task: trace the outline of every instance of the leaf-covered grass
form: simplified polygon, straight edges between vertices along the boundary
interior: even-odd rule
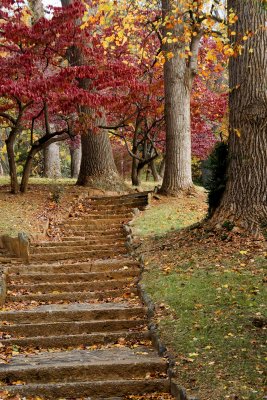
[[[265,357],[266,316],[265,307],[267,299],[264,274],[267,263],[266,243],[236,236],[230,233],[225,241],[225,232],[220,236],[201,230],[168,232],[169,228],[161,208],[169,209],[168,200],[164,199],[162,204],[154,202],[152,209],[145,212],[135,221],[135,228],[141,242],[141,251],[145,256],[145,270],[142,283],[156,304],[156,312],[155,319],[158,324],[161,338],[171,352],[175,355],[177,376],[178,381],[194,396],[202,400],[219,400],[226,399],[263,400],[263,380]],[[176,217],[176,226],[184,226],[187,220],[190,225],[194,218],[190,215],[192,204],[188,205],[184,199],[177,199],[177,206],[180,210]],[[154,220],[161,227],[157,231],[157,236],[148,236],[144,237],[144,233],[151,232],[152,214]],[[199,207],[199,214],[196,213],[195,223],[205,208],[203,196],[195,200]],[[169,205],[173,208],[173,198]]]
[[[16,236],[20,232],[24,232],[30,235],[33,233],[41,232],[50,215],[54,213],[65,213],[68,206],[68,202],[73,198],[73,191],[78,192],[80,190],[74,187],[75,180],[67,179],[57,179],[57,180],[42,178],[31,178],[28,193],[15,195],[10,193],[9,181],[9,177],[0,177],[0,208],[1,212],[0,223],[0,235],[6,234]],[[54,201],[58,199],[59,205]]]
[[[29,182],[30,185],[71,185],[75,184],[76,180],[77,179],[67,178],[55,178],[57,179],[52,178],[32,177],[30,177]],[[10,180],[9,176],[0,176],[0,186],[4,185],[8,185],[10,184]],[[20,182],[20,177],[19,180]]]
[[[134,225],[136,234],[140,236],[157,235],[161,235],[169,231],[180,229],[203,219],[206,212],[205,194],[203,188],[196,188],[196,196],[190,196],[182,197],[178,200],[173,198],[166,200],[163,199],[154,201],[155,206],[149,208],[145,214],[145,218],[143,218],[143,214],[135,220],[135,224]],[[201,199],[201,204],[199,204],[199,199]],[[186,206],[186,214],[184,211]]]

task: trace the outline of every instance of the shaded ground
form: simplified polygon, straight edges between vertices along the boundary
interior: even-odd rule
[[[28,234],[33,233],[40,233],[47,227],[47,223],[50,219],[50,227],[53,228],[53,223],[65,216],[69,209],[70,205],[73,200],[74,196],[81,194],[86,189],[74,186],[75,180],[69,179],[60,179],[56,180],[50,179],[31,178],[28,193],[15,195],[10,193],[10,189],[8,183],[8,178],[4,177],[0,177],[0,208],[1,212],[0,225],[0,235],[7,234],[15,236],[20,232],[24,232]]]
[[[266,243],[234,235],[226,229],[218,236],[202,230],[183,231],[169,231],[175,227],[179,228],[196,222],[204,216],[206,208],[204,195],[201,191],[198,197],[182,197],[178,200],[170,199],[154,200],[151,209],[145,212],[135,220],[135,232],[141,245],[138,251],[145,255],[145,272],[143,278],[143,284],[157,305],[156,321],[158,325],[162,340],[168,346],[168,350],[175,356],[178,381],[193,395],[202,400],[221,399],[258,399],[263,399],[264,376],[266,324],[266,298],[264,270],[267,264],[267,254]]]

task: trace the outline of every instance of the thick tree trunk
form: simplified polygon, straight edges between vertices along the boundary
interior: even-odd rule
[[[114,160],[110,141],[107,132],[94,133],[90,131],[86,134],[81,135],[82,155],[80,171],[77,184],[83,186],[90,186],[100,188],[106,190],[121,190],[125,188],[122,180],[119,176]]]
[[[44,149],[44,177],[51,178],[60,178],[61,176],[60,159],[60,155],[59,146],[57,143],[53,143]]]
[[[37,22],[40,18],[44,17],[44,10],[42,0],[29,0],[29,5],[32,12],[32,22],[33,24]]]
[[[106,190],[110,189],[112,190],[121,191],[127,188],[119,174],[116,167],[108,134],[104,129],[98,133],[91,132],[93,130],[87,130],[89,131],[81,136],[81,140],[82,156],[80,170],[77,182],[77,185],[95,187]],[[70,48],[68,52],[68,59],[72,65],[83,65],[85,62],[83,55],[79,49],[75,47],[76,48]],[[89,83],[86,79],[81,79],[79,85],[85,89],[88,89]],[[72,4],[73,0],[61,0],[62,6],[66,7]],[[82,112],[90,114],[93,111],[83,107]]]
[[[229,154],[228,179],[225,192],[220,205],[213,215],[211,222],[219,225],[228,220],[238,227],[256,234],[260,232],[261,225],[267,232],[267,90],[267,33],[266,28],[267,12],[260,0],[228,0],[228,6],[229,10],[233,9],[238,16],[238,22],[230,29],[236,31],[236,35],[231,37],[233,45],[248,32],[252,32],[252,36],[245,44],[242,54],[232,58],[229,65],[230,87]]]
[[[11,132],[7,140],[6,141],[6,146],[8,158],[9,170],[11,182],[11,193],[16,194],[18,193],[19,189],[19,187],[17,175],[17,171],[15,159],[14,144],[15,144],[16,134]]]
[[[79,147],[72,149],[70,149],[71,161],[71,178],[78,178],[81,164],[81,158],[82,154],[81,149],[81,145],[79,145]]]
[[[161,192],[167,195],[176,195],[182,190],[187,190],[193,186],[191,166],[191,144],[190,99],[191,90],[193,77],[190,70],[187,65],[185,58],[181,57],[185,51],[184,45],[180,39],[178,42],[169,44],[167,41],[164,47],[164,52],[167,58],[164,67],[165,105],[166,141],[166,165]],[[163,16],[163,20],[167,16],[172,14],[172,7],[176,2],[169,0],[162,0]],[[178,23],[176,28],[172,30],[173,36],[180,37],[183,35],[183,25]],[[169,32],[165,30],[164,35],[165,37]],[[172,52],[172,59],[167,57]]]

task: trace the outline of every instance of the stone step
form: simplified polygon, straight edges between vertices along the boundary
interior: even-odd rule
[[[87,245],[91,245],[98,244],[107,245],[111,243],[114,243],[114,237],[109,237],[105,238],[101,238],[99,239],[95,238],[95,239],[91,238],[90,240],[85,240],[85,238],[80,240],[79,239],[75,240],[75,238],[72,238],[72,240],[65,240],[54,242],[50,241],[46,242],[35,242],[31,243],[31,246],[40,247],[45,247],[70,246],[78,246],[76,247]],[[117,239],[116,239],[115,243],[124,243],[126,238],[122,237]]]
[[[86,200],[86,198],[83,202],[83,205],[89,205],[91,204],[98,207],[102,205],[122,206],[126,206],[131,207],[136,206],[134,207],[146,205],[148,204],[148,200],[146,196],[139,198],[124,198],[126,199],[118,198],[117,199],[111,198],[94,199]]]
[[[104,212],[110,213],[115,212],[113,213],[122,212],[127,212],[132,213],[134,209],[138,209],[143,210],[148,205],[146,202],[142,202],[142,204],[138,203],[129,203],[115,204],[109,203],[98,204],[94,202],[84,202],[84,209],[83,214],[87,215],[86,214],[86,213],[91,211],[91,210],[99,213],[101,212],[106,213]]]
[[[108,209],[104,210],[104,208],[101,212],[96,208],[92,208],[88,207],[84,214],[83,212],[82,218],[85,219],[104,218],[123,217],[132,218],[133,216],[133,211],[130,209]],[[70,219],[72,218],[76,218],[74,217],[70,217]],[[78,215],[77,218],[79,218]]]
[[[107,232],[111,233],[114,231],[120,232],[122,228],[123,221],[119,222],[108,221],[104,220],[95,220],[95,221],[88,223],[84,223],[80,221],[76,224],[65,223],[65,224],[61,226],[62,229],[67,230],[83,231],[94,232],[103,231],[103,227],[106,233]]]
[[[103,280],[111,280],[123,278],[130,278],[137,277],[141,271],[137,268],[128,268],[123,270],[115,271],[92,272],[86,273],[66,273],[68,272],[60,273],[54,273],[50,274],[48,273],[22,274],[17,275],[8,274],[7,279],[8,284],[16,284],[16,285],[28,283],[40,283],[67,282],[91,282]]]
[[[84,229],[80,230],[81,234],[79,236],[78,234],[80,228],[76,230],[70,228],[71,234],[72,232],[72,236],[77,236],[83,237],[86,235],[84,234],[90,235],[94,238],[101,237],[110,237],[124,237],[124,229],[121,227],[117,229],[116,229],[105,227],[98,229],[88,227],[87,229],[82,228]],[[68,230],[64,228],[64,233]],[[75,234],[73,234],[74,230]],[[70,236],[71,236],[71,235],[67,235]]]
[[[69,232],[65,231],[64,234],[63,238],[66,237],[72,237],[74,241],[77,236],[78,238],[83,237],[86,242],[92,240],[92,239],[103,242],[106,238],[111,239],[114,241],[120,240],[120,241],[125,243],[126,241],[126,234],[124,229],[123,231],[122,231],[118,233],[114,232],[113,234],[108,234],[108,235],[103,231],[102,235],[98,233],[96,234],[92,231],[93,232],[87,231],[73,231]],[[113,255],[116,256],[116,253]],[[72,236],[68,236],[68,235],[70,235]],[[65,241],[64,238],[63,241]]]
[[[48,263],[50,264],[42,263],[25,265],[7,266],[7,275],[14,274],[54,273],[77,273],[100,272],[120,270],[124,270],[128,268],[136,268],[140,266],[137,261],[127,258],[120,258],[122,257],[105,260],[98,260],[87,262],[75,262],[71,263],[67,262],[57,263]]]
[[[119,242],[113,241],[113,243],[105,244],[87,244],[86,241],[83,245],[71,246],[63,246],[59,244],[57,245],[59,246],[31,246],[30,251],[31,254],[39,254],[56,253],[60,253],[64,252],[66,253],[70,253],[78,251],[80,252],[89,251],[94,251],[94,252],[98,251],[107,250],[111,248],[111,247],[115,247],[117,248],[115,249],[120,251],[125,249],[125,245],[123,242]]]
[[[123,221],[132,219],[133,215],[133,214],[125,216],[126,215],[113,214],[115,215],[105,215],[104,213],[94,214],[91,215],[87,213],[81,218],[70,218],[63,224],[62,225],[68,224],[72,225],[87,224],[93,224],[99,225],[97,224],[101,222],[109,224],[110,223],[115,224],[113,225],[121,224]]]
[[[115,298],[126,299],[137,296],[138,292],[137,288],[129,287],[130,288],[103,290],[99,291],[91,292],[64,292],[58,293],[34,294],[27,294],[23,295],[18,293],[7,294],[6,301],[7,303],[12,302],[32,302],[32,301],[48,303],[52,302],[65,301],[75,302],[80,301],[106,301],[104,302],[110,301]]]
[[[149,331],[119,331],[117,332],[101,332],[89,334],[69,334],[57,336],[45,336],[25,337],[5,339],[2,339],[2,344],[8,346],[33,347],[37,347],[42,349],[57,348],[64,348],[78,346],[87,346],[102,345],[115,344],[119,342],[142,342],[151,340],[151,336]]]
[[[108,258],[114,255],[114,249],[106,249],[85,251],[76,251],[56,253],[54,252],[49,253],[31,254],[30,259],[31,262],[44,261],[49,261],[68,260],[68,259],[72,260],[95,259],[99,259]],[[125,246],[124,248],[119,248],[116,254],[127,254],[127,250]]]
[[[87,321],[91,321],[122,319],[129,319],[134,318],[145,319],[147,311],[146,308],[140,305],[135,305],[125,302],[119,303],[104,303],[94,304],[82,303],[47,305],[40,306],[30,309],[19,311],[3,311],[0,313],[2,322],[21,324],[31,323],[33,324],[41,321],[50,323],[55,322]]]
[[[149,347],[143,346],[139,346],[133,349],[126,347],[121,347],[93,350],[75,350],[59,352],[45,352],[34,355],[20,355],[12,357],[8,364],[0,364],[0,382],[7,383],[17,381],[22,381],[27,384],[32,383],[43,383],[70,382],[97,381],[101,380],[138,379],[144,379],[149,371],[155,375],[167,372],[167,368],[166,361],[158,356],[156,352]]]
[[[23,337],[46,336],[73,335],[90,334],[100,332],[113,332],[131,330],[140,330],[144,329],[145,319],[139,319],[113,320],[88,321],[52,322],[26,323],[27,324],[0,325],[0,332],[8,333],[12,337]]]
[[[72,400],[84,396],[90,396],[88,400],[102,400],[104,396],[118,396],[141,395],[158,392],[158,393],[170,391],[170,386],[169,379],[140,379],[136,380],[132,379],[125,380],[119,379],[121,380],[113,380],[109,381],[105,380],[89,382],[68,383],[33,384],[9,386],[3,386],[4,391],[7,388],[9,392],[15,395],[30,396],[45,396],[45,399],[58,400],[63,398]]]
[[[142,198],[148,199],[148,196],[153,192],[149,191],[143,191],[141,192],[136,192],[125,194],[120,194],[113,196],[93,196],[89,198],[90,200],[94,201],[109,200],[112,202],[116,201],[117,200],[125,200],[130,199],[128,200],[137,199],[144,199]]]
[[[21,294],[40,293],[48,294],[49,293],[60,292],[58,293],[67,292],[74,292],[93,291],[97,291],[105,289],[112,290],[123,288],[126,286],[133,285],[136,283],[132,277],[126,277],[121,279],[107,280],[92,281],[84,282],[65,282],[59,283],[55,282],[28,284],[24,284],[20,283],[16,284],[9,284],[7,294],[11,293],[16,291]]]

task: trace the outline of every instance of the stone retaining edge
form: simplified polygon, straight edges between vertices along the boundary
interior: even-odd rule
[[[5,269],[0,269],[0,306],[3,306],[5,302],[7,292],[6,285],[6,276]]]
[[[155,314],[155,305],[153,301],[150,296],[146,293],[144,285],[140,283],[144,269],[144,259],[143,254],[137,258],[141,266],[141,270],[139,279],[139,283],[137,285],[138,292],[141,299],[147,308],[147,314],[149,322],[148,328],[150,332],[151,338],[153,345],[156,349],[161,357],[163,356],[167,357],[169,366],[168,370],[168,374],[170,381],[170,388],[172,396],[177,400],[198,400],[197,398],[189,396],[188,395],[185,388],[180,385],[176,380],[174,370],[175,363],[175,359],[173,355],[167,351],[167,349],[160,339],[157,326],[153,323],[153,318]],[[126,246],[132,256],[136,257],[136,249],[134,245],[133,233],[131,226],[133,223],[135,218],[140,214],[140,210],[134,209],[133,214],[133,219],[129,223],[124,225],[123,227],[126,234]],[[153,193],[150,192],[148,195],[148,203],[144,210],[149,208],[151,201],[153,197]]]
[[[19,232],[17,237],[12,237],[8,235],[2,235],[0,238],[0,248],[7,250],[10,254],[22,259],[24,262],[28,263],[29,261],[29,250],[30,244],[28,236],[23,232]]]

